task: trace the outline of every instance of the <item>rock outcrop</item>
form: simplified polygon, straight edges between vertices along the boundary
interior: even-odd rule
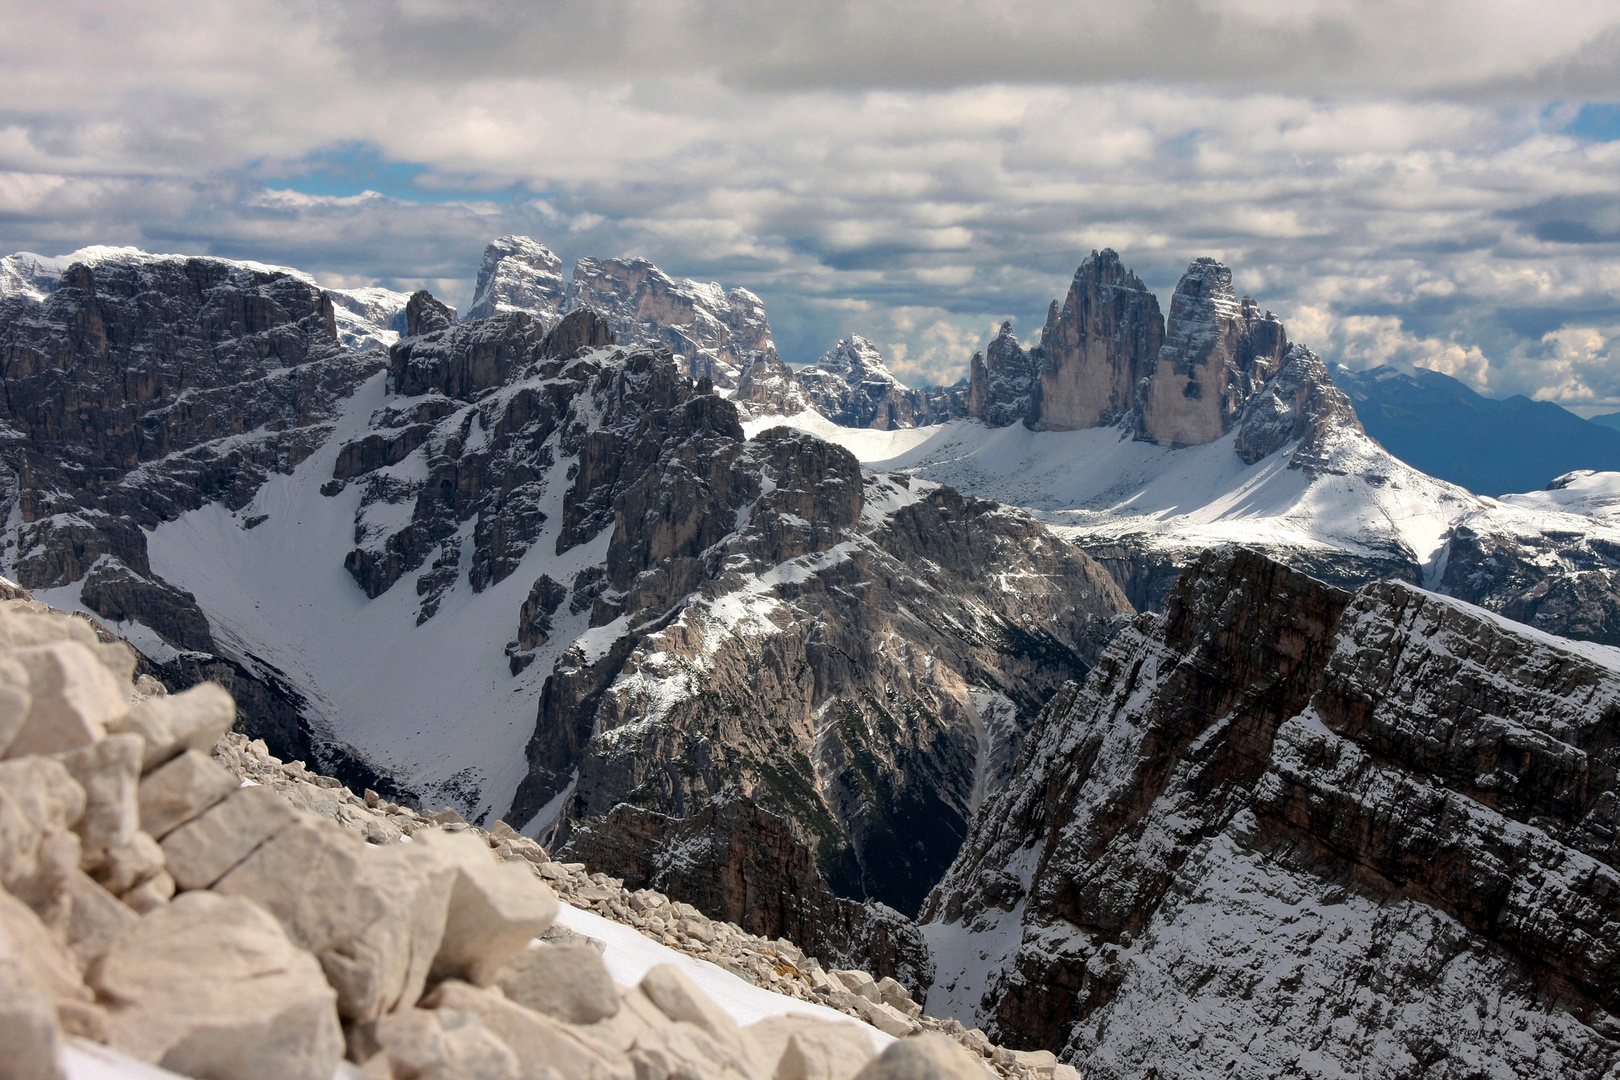
[[[522,312],[540,317],[543,321],[560,312],[567,291],[560,259],[547,248],[529,237],[509,235],[497,239],[486,247],[479,270],[473,300],[466,316],[468,320],[484,319],[505,312]]]
[[[1183,575],[1163,615],[1142,617],[1113,643],[1086,682],[1054,698],[1005,792],[982,808],[960,858],[928,903],[926,932],[940,956],[986,953],[990,962],[942,964],[929,1007],[953,1003],[978,1012],[995,1038],[1055,1050],[1094,1077],[1138,1076],[1148,1068],[1190,1076],[1287,1076],[1383,1069],[1391,1075],[1472,1076],[1486,1059],[1513,1073],[1602,1078],[1620,1061],[1620,1030],[1611,1015],[1620,994],[1602,937],[1619,916],[1610,817],[1616,774],[1609,760],[1620,715],[1620,654],[1540,635],[1467,605],[1391,581],[1346,594],[1239,548],[1209,552]]]
[[[1040,384],[1040,359],[1020,346],[1009,321],[1004,323],[982,354],[975,353],[970,362],[969,384],[965,404],[967,415],[982,420],[992,427],[1003,427],[1027,419],[1037,407]]]
[[[1053,301],[1040,339],[1038,392],[1026,417],[1034,430],[1068,430],[1104,426],[1120,421],[1136,407],[1137,385],[1156,361],[1165,336],[1157,299],[1111,249],[1090,254],[1079,267],[1061,307]]]
[[[953,399],[947,392],[916,390],[904,385],[890,372],[875,344],[856,334],[840,341],[812,365],[797,370],[796,377],[810,406],[839,426],[888,430],[924,426],[945,421],[953,416]]]

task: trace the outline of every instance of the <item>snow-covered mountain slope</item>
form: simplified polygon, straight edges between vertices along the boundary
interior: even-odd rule
[[[128,256],[73,264],[43,301],[15,295],[0,301],[11,435],[0,447],[10,480],[7,570],[57,605],[84,608],[117,625],[173,683],[218,677],[239,697],[247,729],[290,757],[341,758],[353,779],[454,806],[467,817],[585,838],[622,861],[658,863],[668,854],[650,834],[631,835],[609,818],[623,804],[662,818],[670,837],[749,824],[803,898],[773,934],[843,934],[921,972],[901,919],[862,906],[871,897],[913,911],[949,861],[974,805],[1001,782],[1026,728],[1058,685],[1082,674],[1127,602],[1103,569],[1031,518],[929,483],[864,477],[848,452],[801,432],[744,437],[735,407],[658,349],[615,347],[608,322],[587,307],[547,321],[517,310],[463,323],[425,292],[404,303],[405,336],[384,353],[342,348],[333,297],[307,279],[219,261]],[[397,295],[344,295],[373,326],[397,306]],[[720,797],[748,808],[738,819],[703,817]]]
[[[1342,576],[1390,574],[1417,581],[1433,569],[1453,523],[1486,507],[1486,501],[1406,467],[1352,427],[1325,425],[1306,449],[1306,438],[1292,440],[1248,465],[1238,453],[1241,429],[1203,446],[1171,448],[1132,438],[1129,427],[1112,426],[1070,431],[1033,431],[1021,424],[992,428],[976,420],[960,420],[918,431],[913,439],[880,442],[865,432],[829,429],[809,417],[791,417],[780,422],[809,428],[852,449],[873,472],[910,474],[1029,509],[1059,531],[1091,549],[1128,546],[1144,560],[1183,560],[1210,545],[1237,541],[1313,561],[1318,572],[1332,572],[1331,562],[1343,563]]]
[[[1348,595],[1241,549],[1206,552],[1180,579],[1163,615],[1144,616],[1117,638],[1084,684],[1054,698],[1004,791],[977,814],[968,842],[924,914],[938,969],[928,1009],[981,1022],[996,1039],[1057,1050],[1091,1078],[1280,1076],[1607,1077],[1620,1061],[1620,988],[1608,943],[1620,925],[1614,822],[1620,650],[1549,637],[1469,605],[1388,581]]]
[[[335,321],[339,342],[347,349],[361,351],[376,348],[386,352],[405,332],[405,310],[411,294],[376,287],[352,289],[329,289],[324,292],[333,301]]]

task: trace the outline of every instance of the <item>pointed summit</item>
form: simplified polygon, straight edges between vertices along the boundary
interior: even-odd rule
[[[467,313],[467,320],[489,317],[503,311],[522,311],[541,316],[543,321],[550,322],[560,310],[565,288],[560,259],[546,247],[530,237],[510,235],[499,238],[486,247],[478,276],[474,300]]]
[[[1038,388],[1038,359],[1033,350],[1027,351],[1020,346],[1010,322],[1003,322],[997,334],[982,354],[975,354],[970,365],[967,411],[969,416],[980,419],[991,426],[1005,426],[1030,416]]]
[[[1063,306],[1052,303],[1040,345],[1039,391],[1029,422],[1035,430],[1069,430],[1113,424],[1134,407],[1137,381],[1152,370],[1162,344],[1164,324],[1156,298],[1111,248],[1092,252],[1078,268]]]
[[[840,341],[814,364],[800,370],[796,376],[813,408],[840,426],[873,428],[887,430],[923,426],[949,419],[949,401],[938,395],[931,395],[909,388],[891,373],[876,345],[857,334]]]

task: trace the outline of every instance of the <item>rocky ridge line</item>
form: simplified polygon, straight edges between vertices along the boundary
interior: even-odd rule
[[[987,954],[988,966],[942,964],[935,992],[1012,1045],[1049,1047],[1096,1077],[1139,1077],[1149,1067],[1191,1077],[1287,1077],[1368,1071],[1441,1078],[1487,1075],[1552,1075],[1599,1080],[1620,1063],[1620,989],[1607,940],[1620,924],[1615,735],[1620,719],[1620,652],[1557,639],[1399,582],[1376,582],[1351,595],[1241,548],[1208,551],[1183,575],[1162,615],[1141,617],[1115,640],[1085,683],[1054,698],[1006,790],[982,809],[959,859],[930,899],[923,929],[941,955]]]

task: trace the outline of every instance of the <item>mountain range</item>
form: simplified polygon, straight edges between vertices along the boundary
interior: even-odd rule
[[[1620,430],[1605,425],[1602,417],[1587,421],[1550,402],[1536,401],[1517,395],[1502,400],[1484,397],[1449,375],[1420,368],[1408,373],[1386,366],[1360,371],[1334,366],[1333,381],[1349,395],[1365,430],[1391,453],[1415,468],[1480,494],[1493,496],[1543,488],[1556,477],[1579,469],[1609,471],[1620,469]]]
[[[1620,666],[1620,474],[1580,469],[1496,498],[1421,471],[1389,452],[1363,422],[1429,385],[1441,414],[1460,400],[1415,377],[1333,371],[1212,259],[1193,260],[1165,309],[1112,250],[1086,257],[1031,346],[1003,325],[955,388],[907,388],[858,335],[797,371],[778,358],[762,301],[747,290],[672,278],[643,260],[581,258],[572,271],[533,238],[502,237],[487,248],[466,318],[428,293],[328,289],[295,269],[111,248],[0,259],[0,497],[7,511],[0,570],[52,605],[94,613],[140,649],[142,670],[177,689],[211,677],[233,690],[243,731],[354,784],[537,836],[564,857],[928,991],[929,1007],[1015,1046],[1052,1049],[1097,1075],[1316,1075],[1411,1059],[1389,1075],[1461,1076],[1506,1039],[1508,1068],[1598,1077],[1620,1060],[1616,978],[1603,957],[1613,928],[1613,675]],[[1480,1023],[1442,1022],[1465,1006]]]

